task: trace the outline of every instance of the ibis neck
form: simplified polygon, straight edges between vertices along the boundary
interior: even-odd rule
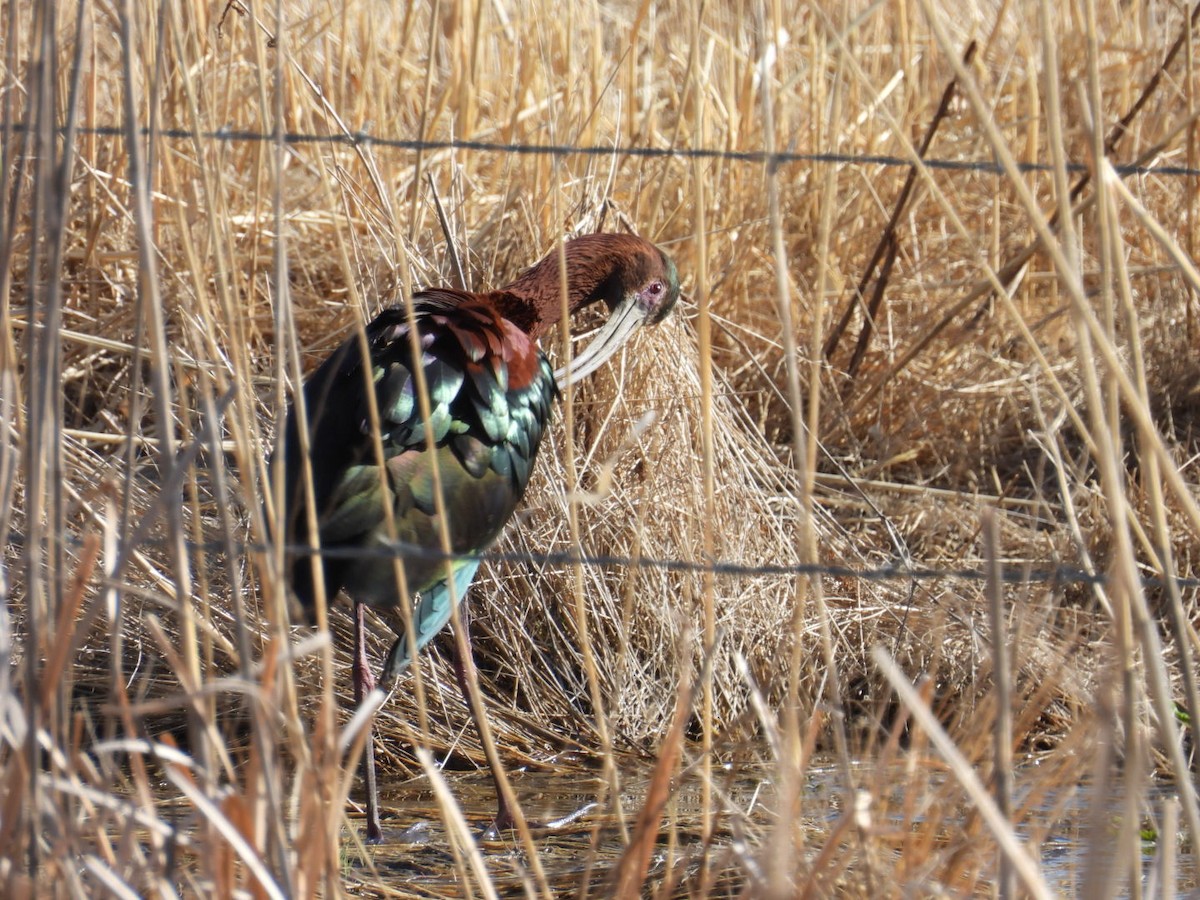
[[[613,289],[614,277],[623,248],[624,235],[596,234],[575,239],[564,245],[568,316],[600,299],[614,306],[621,298],[608,296]],[[519,302],[527,305],[528,327],[512,316],[505,314],[535,338],[544,335],[561,320],[563,311],[560,254],[556,249],[499,292],[513,298],[508,302]]]

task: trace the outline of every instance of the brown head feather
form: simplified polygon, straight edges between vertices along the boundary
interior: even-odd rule
[[[593,302],[604,301],[611,310],[631,293],[660,278],[666,288],[678,292],[678,278],[673,264],[665,254],[649,241],[630,234],[590,234],[571,240],[564,245],[568,290],[568,308],[571,315]],[[490,293],[487,297],[505,317],[536,339],[547,333],[561,318],[562,307],[559,252],[555,250],[504,288]]]

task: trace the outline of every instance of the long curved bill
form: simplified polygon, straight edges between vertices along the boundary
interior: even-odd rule
[[[585,349],[571,360],[569,365],[556,370],[555,378],[560,388],[564,388],[577,382],[594,372],[620,350],[624,345],[640,328],[648,323],[647,313],[634,297],[618,306]]]

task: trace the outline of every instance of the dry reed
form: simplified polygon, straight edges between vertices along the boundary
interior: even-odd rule
[[[267,3],[4,4],[0,264],[0,598],[0,881],[5,895],[446,895],[457,892],[792,896],[1069,891],[1166,893],[1193,883],[1190,837],[1200,827],[1181,710],[1197,711],[1195,593],[1200,529],[1197,481],[1196,68],[1189,12],[1170,4],[757,4]],[[469,787],[434,772],[484,760],[439,646],[377,713],[379,759],[393,776],[430,777],[437,799],[391,806],[390,826],[427,815],[442,823],[440,850],[360,847],[348,799],[356,790],[344,603],[328,613],[329,631],[294,624],[267,525],[279,498],[266,467],[289,390],[360,322],[420,284],[453,283],[449,238],[473,287],[502,283],[569,233],[633,227],[673,253],[689,294],[682,311],[576,390],[546,443],[526,503],[471,589],[478,679],[503,760],[565,780],[598,766],[597,809],[510,852],[476,846]],[[1071,867],[1049,868],[1046,846],[1077,833]],[[1105,577],[997,580],[1063,566]],[[1140,829],[1161,821],[1154,862],[1143,862]],[[817,563],[894,574],[871,579],[802,568]],[[371,649],[381,659],[392,637],[381,622]],[[448,213],[439,227],[430,184]],[[1160,802],[1156,778],[1180,796]]]

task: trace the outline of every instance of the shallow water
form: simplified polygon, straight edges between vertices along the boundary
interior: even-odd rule
[[[912,836],[926,830],[937,835],[931,852],[954,853],[955,842],[971,845],[963,830],[971,816],[965,805],[955,809],[941,802],[939,792],[958,793],[935,763],[918,780],[920,803],[905,795],[914,785],[911,769],[883,779],[865,767],[852,773],[857,789],[848,792],[840,767],[826,762],[808,766],[802,800],[804,832],[815,859],[857,798],[867,797],[872,814],[869,828],[886,857],[873,863],[881,874],[912,846]],[[598,772],[514,772],[509,774],[539,846],[542,866],[552,887],[577,889],[585,881],[600,895],[624,845],[619,819],[604,802],[604,783]],[[1021,815],[1018,833],[1035,852],[1044,877],[1056,895],[1078,894],[1089,866],[1111,861],[1113,834],[1124,811],[1119,796],[1099,797],[1087,783],[1048,788],[1034,766],[1018,772],[1014,800]],[[461,886],[453,849],[427,780],[419,778],[387,784],[382,793],[385,841],[364,850],[347,849],[348,873],[363,885],[388,885],[431,895],[456,894]],[[717,772],[715,792],[726,813],[707,858],[718,895],[734,892],[759,869],[762,841],[774,821],[775,789],[770,772],[742,770]],[[478,840],[496,812],[491,779],[484,773],[445,773],[451,789],[482,849],[490,877],[498,889],[522,893],[528,876],[519,842],[512,835],[498,841]],[[695,779],[685,780],[668,812],[671,834],[662,833],[651,866],[651,880],[678,879],[675,893],[685,893],[701,857],[699,791]],[[622,775],[622,804],[627,830],[632,830],[648,785],[649,767],[637,765]],[[1141,802],[1143,824],[1158,821],[1172,793],[1167,785],[1154,785]],[[1198,881],[1194,854],[1176,849],[1176,891],[1193,891]],[[1159,894],[1154,844],[1147,843],[1141,857],[1142,883]],[[983,869],[963,886],[969,895],[987,887],[995,851],[986,849]],[[1100,852],[1093,858],[1089,836],[1095,826],[1104,830]],[[812,860],[796,861],[796,871],[804,872]],[[911,889],[914,876],[910,871],[904,882]],[[987,840],[985,828],[973,826]]]

